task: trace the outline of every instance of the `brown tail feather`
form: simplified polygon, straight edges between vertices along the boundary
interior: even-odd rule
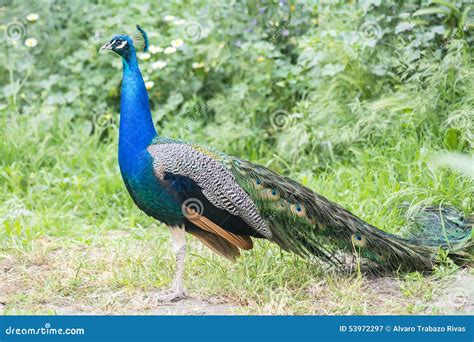
[[[201,215],[192,209],[186,207],[187,215],[187,219],[195,225],[204,230],[218,235],[230,243],[240,248],[245,250],[249,250],[253,248],[253,243],[250,237],[248,236],[237,235],[227,231],[222,228],[204,216]]]
[[[230,243],[221,237],[215,234],[203,230],[197,231],[189,231],[190,235],[191,234],[201,241],[205,245],[217,254],[230,260],[235,261],[240,255],[239,249],[234,245]]]

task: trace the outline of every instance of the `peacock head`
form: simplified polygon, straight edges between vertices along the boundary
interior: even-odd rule
[[[136,51],[141,51],[145,52],[148,50],[149,42],[147,34],[138,24],[137,27],[137,32],[129,35],[117,35],[112,38],[109,42],[105,44],[100,48],[100,52],[103,53],[110,51],[112,51],[118,54],[124,59],[129,62],[133,55],[134,56]]]

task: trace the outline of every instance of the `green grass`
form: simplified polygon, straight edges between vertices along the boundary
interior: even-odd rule
[[[174,264],[167,228],[137,210],[123,187],[116,160],[116,130],[111,135],[111,141],[106,144],[100,142],[99,135],[87,135],[78,127],[59,120],[57,128],[16,139],[20,132],[32,129],[28,120],[5,132],[3,149],[6,153],[5,167],[0,175],[2,189],[0,261],[5,271],[1,274],[6,313],[41,313],[60,312],[63,307],[80,312],[127,312],[127,308],[144,314],[154,306],[132,304],[134,297],[140,298],[168,286],[171,280]],[[425,313],[437,312],[432,303],[450,278],[449,274],[425,276],[418,274],[378,280],[359,275],[334,274],[281,250],[267,242],[258,242],[253,250],[244,253],[236,264],[213,255],[192,237],[188,237],[189,245],[185,280],[191,294],[198,298],[216,297],[236,307],[235,312],[263,314],[314,314]],[[472,185],[466,178],[448,170],[428,171],[420,154],[410,155],[415,146],[406,142],[392,149],[371,148],[359,153],[356,164],[335,164],[332,168],[318,174],[296,173],[292,176],[385,230],[396,232],[401,219],[394,207],[404,200],[416,205],[453,199],[458,206],[465,205]],[[389,291],[389,298],[382,298],[383,291]],[[390,286],[380,293],[379,287]],[[377,285],[386,280],[387,285]]]

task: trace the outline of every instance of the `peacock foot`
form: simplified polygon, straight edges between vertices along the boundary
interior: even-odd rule
[[[156,303],[166,303],[175,302],[184,299],[188,296],[186,291],[183,289],[170,289],[160,293],[154,297],[154,301],[156,301]]]

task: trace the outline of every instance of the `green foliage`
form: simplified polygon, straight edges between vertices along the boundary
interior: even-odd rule
[[[24,34],[19,40],[4,40],[3,92],[9,110],[28,108],[32,116],[39,113],[59,111],[77,126],[96,126],[98,116],[118,113],[120,75],[120,59],[98,56],[98,47],[116,33],[128,32],[137,22],[146,28],[155,50],[140,63],[145,78],[155,84],[150,93],[155,118],[163,135],[204,140],[237,154],[266,159],[276,151],[285,159],[289,159],[300,168],[312,170],[327,166],[335,160],[354,161],[354,149],[382,143],[394,144],[402,133],[437,148],[466,151],[472,146],[472,128],[450,119],[453,113],[464,112],[466,116],[473,111],[472,29],[474,13],[469,6],[441,1],[419,6],[411,3],[367,1],[360,4],[276,2],[251,2],[188,5],[180,2],[124,5],[121,0],[94,4],[53,1],[41,6],[32,2],[14,2],[3,9],[3,23],[7,30],[13,21],[23,24]],[[272,114],[279,110],[287,114],[283,127],[274,127]],[[23,47],[24,39],[32,37],[39,41],[34,48]],[[34,23],[26,21],[26,13],[37,12],[41,18]],[[174,44],[179,48],[173,53],[156,52]],[[273,160],[274,168],[284,168],[282,161]],[[276,146],[270,153],[268,145]]]

